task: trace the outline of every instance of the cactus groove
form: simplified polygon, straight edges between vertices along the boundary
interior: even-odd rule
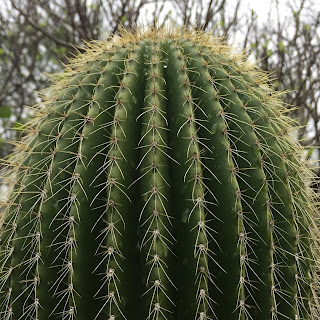
[[[314,178],[303,157],[303,149],[288,133],[296,130],[277,95],[268,85],[268,76],[247,61],[245,56],[209,34],[181,29],[164,28],[130,33],[123,31],[119,38],[87,44],[86,52],[73,59],[62,74],[53,76],[53,85],[42,93],[44,102],[33,108],[34,117],[26,127],[24,139],[17,144],[16,152],[4,162],[10,168],[4,177],[10,186],[10,194],[4,205],[4,215],[1,232],[0,267],[0,320],[181,320],[185,319],[250,320],[308,320],[320,318],[318,292],[319,250],[317,244],[319,237],[315,197],[308,185]]]

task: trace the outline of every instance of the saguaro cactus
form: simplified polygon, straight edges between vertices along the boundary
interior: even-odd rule
[[[87,51],[73,60],[63,73],[55,76],[53,86],[43,93],[45,102],[34,108],[35,117],[26,129],[27,135],[17,146],[17,151],[7,162],[12,190],[6,205],[1,235],[0,270],[0,319],[25,320],[71,319],[78,320],[141,320],[185,319],[252,320],[319,319],[319,303],[316,292],[318,261],[316,211],[312,193],[307,185],[312,179],[310,171],[301,159],[301,148],[289,135],[293,123],[285,114],[287,110],[267,84],[267,76],[247,61],[244,56],[209,34],[194,31],[162,29],[123,34],[108,41],[88,44]]]

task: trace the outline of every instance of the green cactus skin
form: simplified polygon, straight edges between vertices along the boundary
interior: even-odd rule
[[[314,179],[302,157],[303,150],[288,134],[297,127],[285,114],[287,110],[268,85],[268,76],[223,42],[203,32],[169,29],[138,31],[134,34],[123,31],[121,37],[102,42],[88,44],[86,52],[73,59],[63,74],[53,76],[54,85],[43,93],[44,103],[34,109],[35,116],[26,129],[27,135],[17,146],[17,151],[5,163],[11,168],[6,176],[11,186],[2,224],[0,260],[0,320],[170,320],[194,319],[241,320],[308,320],[320,318],[318,291],[319,250],[317,244],[319,237],[314,196],[307,183]]]

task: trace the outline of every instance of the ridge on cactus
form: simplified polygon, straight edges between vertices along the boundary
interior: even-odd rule
[[[42,94],[44,102],[34,108],[34,118],[26,128],[26,134],[14,154],[5,161],[9,169],[5,177],[12,188],[4,208],[0,253],[0,320],[182,320],[186,319],[249,320],[299,320],[320,319],[318,291],[319,251],[317,244],[319,237],[315,197],[308,185],[314,179],[302,156],[303,148],[288,135],[296,127],[286,115],[287,109],[268,84],[268,76],[233,48],[210,34],[171,27],[130,33],[123,31],[120,37],[87,44],[86,52],[71,60],[63,73],[53,77],[54,84]]]

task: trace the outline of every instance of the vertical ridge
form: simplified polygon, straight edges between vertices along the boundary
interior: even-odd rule
[[[39,303],[37,292],[37,287],[39,283],[38,265],[41,259],[41,255],[39,247],[41,236],[40,219],[39,212],[45,199],[44,184],[48,177],[51,161],[50,153],[51,149],[56,143],[55,135],[56,131],[57,123],[62,122],[61,116],[63,111],[68,109],[70,95],[74,88],[75,81],[72,81],[69,89],[63,91],[53,105],[49,107],[51,113],[43,113],[41,121],[37,129],[37,134],[29,144],[32,149],[32,154],[29,158],[25,160],[25,168],[29,175],[24,179],[22,177],[21,196],[18,200],[16,215],[12,224],[12,231],[8,239],[3,240],[6,236],[6,232],[2,232],[2,246],[8,241],[12,243],[11,249],[16,249],[9,252],[13,256],[10,269],[10,277],[5,280],[11,281],[11,285],[8,289],[8,298],[6,310],[1,313],[5,316],[18,317],[38,317]],[[22,304],[21,297],[24,297],[23,310],[21,315],[15,311],[12,305],[19,299],[18,304]],[[24,290],[22,294],[17,294],[14,290],[19,290],[19,286],[23,286]],[[75,77],[78,79],[83,75],[79,74]],[[14,260],[21,262],[15,265]],[[20,254],[24,255],[21,260]],[[15,280],[11,279],[13,274]],[[55,125],[55,118],[58,118]],[[20,211],[20,217],[17,216]],[[22,277],[21,281],[17,280]]]
[[[160,49],[161,43],[152,40],[147,47],[145,64],[146,68],[146,87],[143,108],[138,117],[142,122],[142,129],[141,136],[138,146],[141,156],[137,168],[140,172],[140,176],[134,183],[138,183],[142,194],[142,207],[139,216],[139,232],[143,282],[144,290],[142,294],[142,300],[146,309],[145,318],[162,320],[172,318],[173,297],[172,292],[175,286],[171,279],[172,257],[175,240],[173,236],[172,217],[170,211],[169,179],[168,170],[169,163],[173,160],[169,154],[170,150],[168,143],[167,101],[164,74],[164,54]]]
[[[237,194],[242,204],[243,210],[242,214],[244,231],[241,235],[244,239],[245,249],[240,258],[240,263],[243,269],[243,275],[239,282],[243,282],[245,296],[244,300],[238,302],[238,306],[243,313],[245,319],[250,319],[250,317],[262,319],[268,319],[272,306],[272,300],[270,294],[272,286],[272,279],[268,271],[272,262],[272,254],[270,248],[272,241],[270,226],[271,218],[271,213],[268,206],[268,188],[266,180],[266,176],[259,161],[260,156],[260,149],[258,138],[255,133],[255,124],[249,116],[239,98],[234,86],[231,81],[232,75],[227,72],[215,57],[212,54],[207,56],[208,68],[218,94],[220,98],[220,102],[223,108],[223,116],[226,120],[228,127],[230,146],[235,165],[235,173],[239,186]],[[265,298],[269,295],[269,299]]]
[[[97,311],[102,305],[95,295],[100,286],[97,272],[93,272],[100,261],[96,253],[99,243],[99,234],[104,226],[103,222],[104,208],[105,200],[98,197],[96,193],[98,185],[104,181],[104,176],[100,173],[104,168],[104,155],[102,151],[97,152],[96,148],[97,144],[101,147],[104,143],[108,133],[106,124],[112,122],[113,118],[110,111],[112,101],[114,97],[114,86],[118,81],[117,74],[123,67],[126,51],[119,53],[115,53],[111,58],[103,57],[108,63],[102,68],[100,77],[97,81],[93,90],[88,111],[83,116],[84,123],[78,150],[79,155],[73,172],[70,178],[73,184],[71,194],[75,195],[77,202],[72,203],[69,214],[69,218],[66,222],[64,227],[69,229],[69,239],[74,239],[74,245],[70,247],[67,259],[63,267],[68,276],[70,294],[68,311],[70,316],[74,316],[77,320],[84,319],[93,319],[97,315]]]
[[[76,244],[72,235],[72,227],[73,223],[70,219],[69,214],[72,203],[78,200],[72,192],[72,187],[75,182],[73,174],[77,161],[80,161],[81,155],[78,151],[79,146],[82,142],[82,131],[85,124],[85,116],[89,109],[91,99],[91,95],[96,82],[99,77],[103,63],[92,62],[87,74],[83,79],[79,79],[76,86],[78,91],[71,97],[71,105],[69,109],[61,115],[64,119],[63,125],[58,128],[55,147],[51,149],[51,157],[52,165],[49,172],[48,178],[43,188],[45,195],[45,200],[39,213],[39,217],[41,220],[41,230],[44,235],[41,242],[41,263],[39,266],[39,292],[40,304],[42,304],[42,299],[47,301],[46,308],[39,308],[39,317],[48,319],[59,317],[65,317],[69,312],[72,317],[72,310],[66,310],[68,303],[69,296],[73,294],[73,289],[68,282],[68,275],[71,270],[67,266],[69,251]],[[41,274],[45,274],[45,278],[41,279]]]
[[[138,46],[134,46],[129,55],[124,61],[123,76],[115,87],[116,91],[114,101],[114,111],[112,123],[110,127],[109,144],[107,155],[108,162],[103,169],[105,180],[100,187],[99,194],[103,191],[106,198],[105,220],[106,228],[101,232],[102,238],[98,253],[101,257],[101,262],[105,269],[104,273],[103,288],[97,292],[96,297],[102,299],[103,305],[97,312],[95,319],[113,318],[126,319],[126,314],[135,310],[137,317],[140,313],[136,298],[132,298],[130,294],[135,286],[137,268],[136,264],[137,236],[137,208],[132,202],[131,198],[136,198],[138,193],[134,190],[128,190],[130,183],[130,177],[136,177],[135,169],[138,153],[134,151],[138,138],[134,132],[140,131],[140,125],[136,120],[143,97],[144,81],[136,81],[144,78],[144,67],[143,62],[145,45],[142,41]]]
[[[273,252],[274,259],[271,269],[274,279],[274,283],[271,292],[275,301],[272,310],[272,319],[279,317],[295,318],[300,317],[297,301],[297,290],[296,281],[298,273],[296,261],[297,257],[297,247],[296,228],[291,189],[288,180],[288,173],[283,150],[281,150],[281,139],[274,129],[270,119],[275,116],[274,123],[282,120],[283,116],[273,103],[269,103],[267,108],[263,108],[263,102],[268,95],[267,91],[253,94],[253,88],[249,89],[248,81],[252,83],[253,79],[248,78],[247,72],[242,72],[241,68],[234,68],[243,78],[245,82],[233,81],[235,86],[247,112],[252,118],[254,122],[254,130],[258,136],[261,152],[261,162],[267,178],[269,197],[269,206],[272,214],[271,227],[273,235],[273,240],[271,248]],[[229,67],[230,72],[236,72]],[[224,64],[223,58],[220,63]]]
[[[179,261],[177,272],[178,276],[177,285],[180,292],[177,298],[177,317],[190,318],[190,311],[185,310],[184,305],[190,306],[194,319],[204,319],[215,314],[213,306],[214,302],[209,292],[209,282],[211,278],[209,271],[209,260],[213,258],[209,246],[209,239],[207,225],[207,218],[210,214],[205,196],[205,192],[210,192],[207,188],[203,176],[200,149],[203,144],[199,138],[196,125],[199,123],[195,113],[196,104],[191,91],[191,83],[188,76],[187,58],[184,54],[182,46],[176,41],[168,41],[166,45],[168,54],[168,66],[166,70],[166,78],[168,90],[168,110],[171,146],[175,151],[175,158],[180,165],[173,165],[171,172],[175,172],[176,177],[172,186],[175,191],[175,200],[173,212],[180,227],[176,234],[178,243],[177,248]]]
[[[206,119],[199,127],[199,134],[206,148],[203,157],[206,170],[204,171],[208,187],[211,191],[207,199],[214,216],[209,222],[209,226],[214,232],[210,247],[217,262],[213,261],[209,266],[214,280],[210,287],[215,304],[214,306],[216,319],[245,319],[244,302],[246,298],[245,285],[245,262],[242,258],[246,253],[244,210],[239,194],[240,187],[238,183],[236,173],[237,163],[232,151],[231,137],[234,133],[230,128],[222,106],[220,94],[214,84],[214,80],[209,71],[209,65],[204,58],[204,54],[199,47],[194,46],[187,40],[184,44],[185,54],[189,55],[189,68],[197,72],[191,73],[194,84],[193,89],[195,97],[199,102],[197,113]]]

